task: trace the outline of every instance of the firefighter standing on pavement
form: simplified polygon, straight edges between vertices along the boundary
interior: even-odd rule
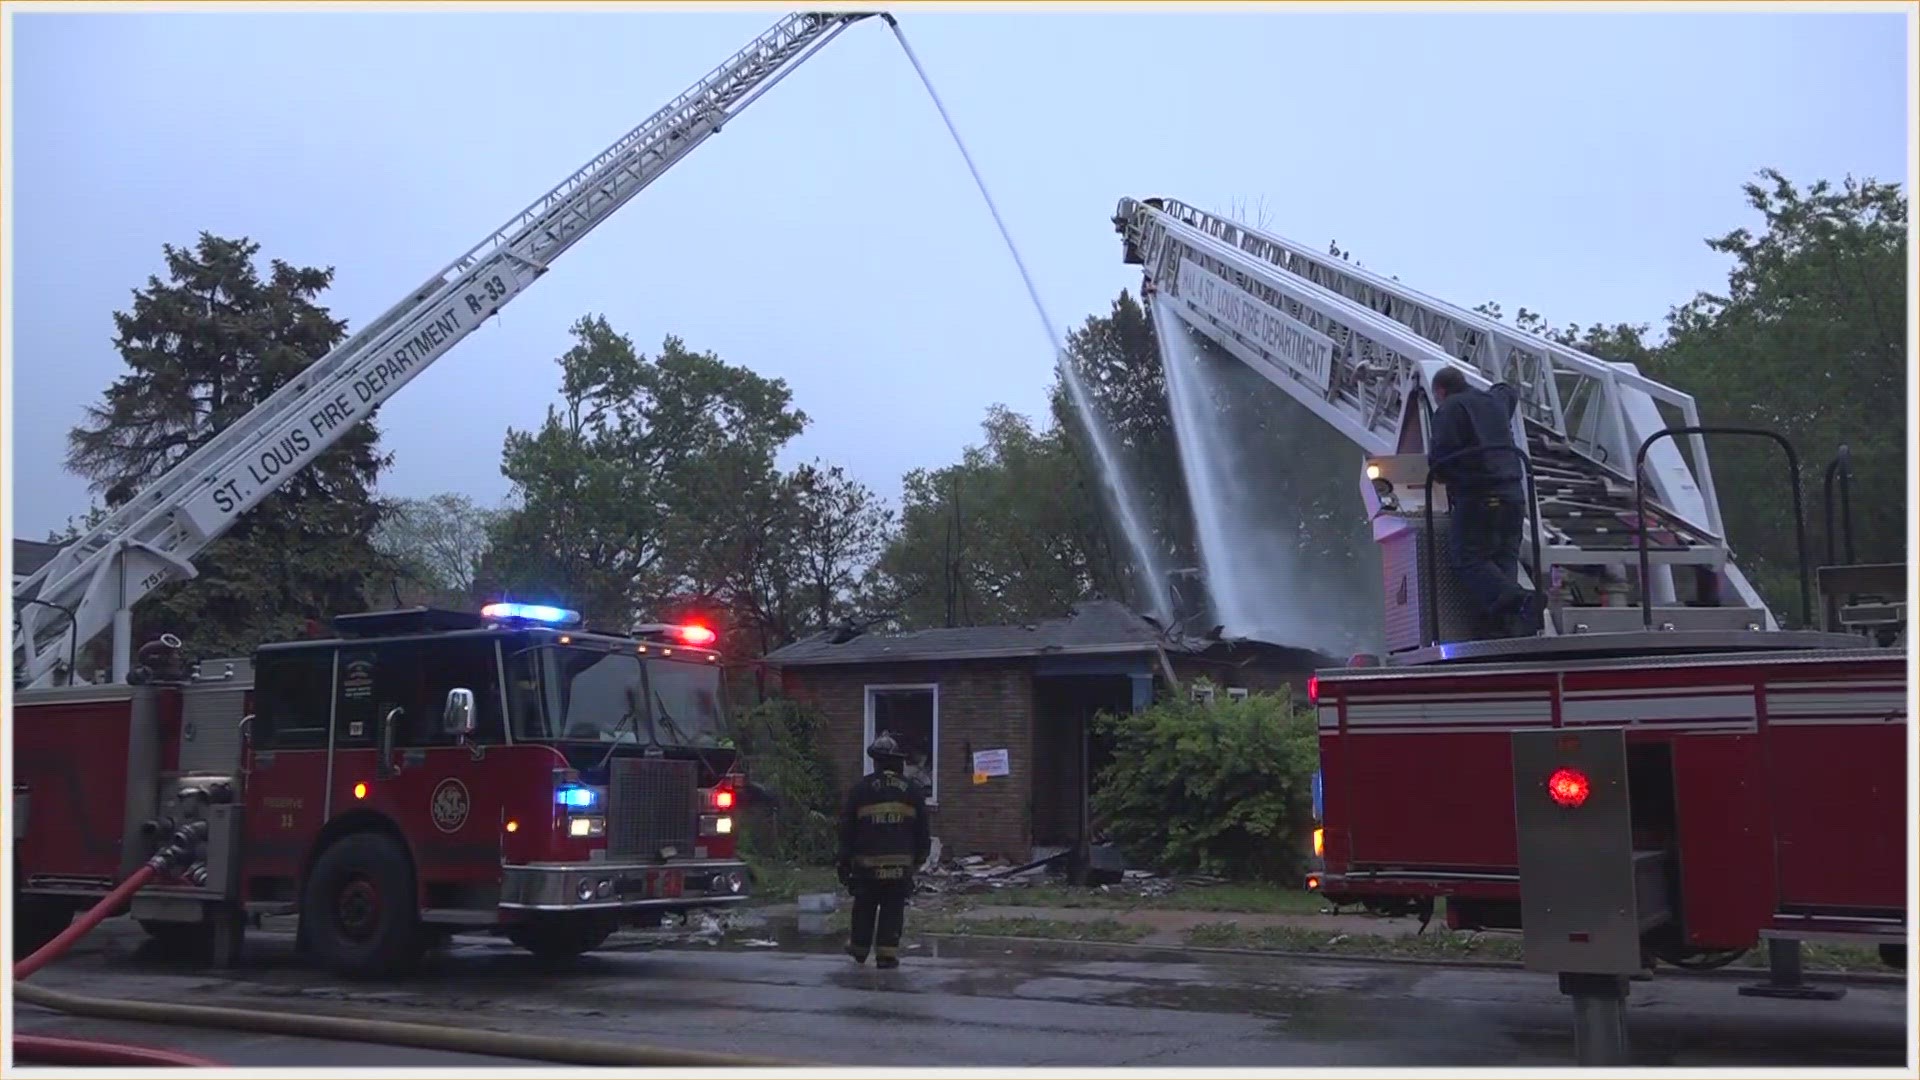
[[[930,855],[931,835],[925,793],[918,783],[904,775],[905,759],[893,737],[883,732],[867,750],[875,770],[856,783],[849,792],[840,819],[837,867],[841,881],[853,895],[852,934],[847,953],[861,965],[872,951],[878,968],[897,968],[906,904],[913,891],[915,869]]]

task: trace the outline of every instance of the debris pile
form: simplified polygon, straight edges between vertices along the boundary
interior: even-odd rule
[[[1062,852],[1024,865],[1017,865],[976,855],[969,855],[951,860],[930,859],[917,877],[917,892],[937,896],[958,896],[1065,883],[1066,853]],[[1149,898],[1168,895],[1181,888],[1200,888],[1222,883],[1225,879],[1208,875],[1167,876],[1144,870],[1130,869],[1120,873],[1117,881],[1090,886],[1090,890],[1107,896]]]
[[[1045,862],[1016,867],[1004,861],[991,860],[979,855],[968,855],[952,860],[941,860],[937,850],[917,877],[916,891],[936,895],[965,895],[1012,888],[1023,888],[1040,882],[1047,874],[1049,865]]]

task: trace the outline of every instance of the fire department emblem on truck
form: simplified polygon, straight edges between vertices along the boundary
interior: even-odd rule
[[[443,832],[450,833],[456,832],[464,825],[470,810],[469,792],[462,781],[449,777],[436,786],[432,796],[430,811],[434,825]]]

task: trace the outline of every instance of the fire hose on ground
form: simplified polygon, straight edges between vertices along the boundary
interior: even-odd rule
[[[13,966],[15,1001],[71,1015],[131,1022],[191,1027],[333,1041],[381,1044],[447,1052],[586,1066],[645,1068],[678,1067],[751,1068],[791,1068],[801,1063],[687,1049],[525,1035],[447,1026],[286,1013],[267,1010],[151,1002],[82,995],[28,985],[23,981],[66,952],[98,924],[124,908],[131,896],[155,877],[179,864],[193,848],[195,825],[204,834],[204,821],[181,828],[166,846],[51,941]],[[172,1051],[114,1043],[14,1034],[15,1063],[101,1067],[105,1066],[222,1067],[222,1063]]]

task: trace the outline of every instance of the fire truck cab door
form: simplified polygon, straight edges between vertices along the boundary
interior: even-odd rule
[[[502,752],[505,736],[498,649],[492,637],[454,636],[342,646],[334,789],[335,814],[346,808],[372,810],[395,823],[410,844],[424,892],[433,892],[437,882],[456,889],[468,880],[475,885],[497,881],[504,823],[503,795],[512,786],[505,781],[510,755]],[[476,725],[471,737],[444,728],[447,694],[456,688],[473,693]],[[393,726],[387,768],[381,768],[383,728]]]

